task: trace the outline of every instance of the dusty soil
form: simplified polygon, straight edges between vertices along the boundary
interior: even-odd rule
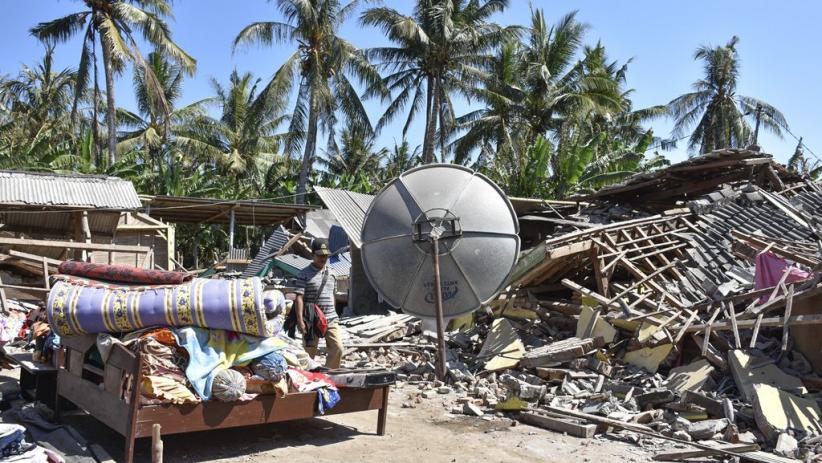
[[[655,445],[646,442],[645,448],[602,436],[590,439],[580,439],[517,423],[507,417],[489,416],[481,418],[449,413],[456,397],[452,395],[425,399],[413,408],[401,407],[420,391],[416,385],[406,385],[392,388],[386,436],[376,436],[377,412],[372,411],[276,424],[168,436],[164,438],[164,461],[172,463],[183,462],[350,462],[521,462],[649,462]],[[88,415],[65,416],[65,422],[71,425],[88,441],[98,443],[118,461],[122,458],[123,438]],[[8,398],[16,392],[18,370],[3,370],[0,374],[0,392]],[[136,462],[150,462],[150,438],[137,441]]]
[[[338,462],[465,462],[571,462],[651,462],[649,452],[640,447],[606,438],[580,439],[520,424],[512,426],[512,419],[501,417],[480,418],[449,414],[443,404],[444,398],[425,399],[413,409],[400,407],[417,387],[408,385],[393,390],[390,399],[387,435],[382,437],[376,435],[377,412],[365,412],[285,423],[179,435],[164,437],[165,461],[170,462]],[[122,438],[87,415],[66,418],[86,439],[100,443],[114,458],[122,455]],[[144,438],[137,443],[136,462],[150,462],[150,441]]]

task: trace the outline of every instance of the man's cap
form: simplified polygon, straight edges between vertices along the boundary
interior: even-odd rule
[[[315,239],[312,244],[311,249],[312,249],[312,253],[316,255],[320,255],[329,256],[331,253],[328,245],[328,241],[325,239]]]

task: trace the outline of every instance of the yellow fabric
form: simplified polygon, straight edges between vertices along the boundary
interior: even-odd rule
[[[196,396],[183,384],[173,379],[162,376],[143,376],[142,390],[144,395],[175,404],[195,403],[199,402]]]

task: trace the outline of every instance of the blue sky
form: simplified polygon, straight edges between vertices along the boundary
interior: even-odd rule
[[[637,108],[667,102],[690,89],[690,85],[701,76],[701,65],[691,59],[695,48],[703,44],[724,44],[734,35],[739,35],[742,67],[738,93],[763,99],[783,111],[794,134],[802,137],[811,150],[822,157],[821,115],[816,105],[822,103],[822,85],[818,84],[822,70],[822,42],[817,28],[822,15],[822,2],[789,0],[777,2],[760,0],[740,1],[693,0],[686,2],[639,0],[629,1],[533,0],[532,4],[545,10],[547,19],[553,22],[569,11],[578,10],[578,18],[589,25],[588,42],[602,41],[612,59],[623,61],[632,59],[628,74],[628,86],[635,89],[633,99]],[[275,4],[262,0],[175,0],[175,19],[170,21],[176,42],[198,60],[198,73],[186,82],[182,104],[213,95],[209,81],[213,77],[225,83],[233,68],[268,80],[294,46],[254,47],[232,54],[231,43],[238,32],[251,21],[280,20]],[[42,46],[27,32],[32,25],[84,9],[80,0],[6,0],[0,22],[0,74],[15,74],[22,64],[34,64],[42,53]],[[383,45],[385,40],[378,31],[362,27],[353,19],[342,28],[341,35],[360,47]],[[782,140],[766,133],[759,141],[763,148],[784,163],[797,145],[788,133]],[[510,0],[510,7],[495,19],[502,24],[529,24],[528,1]],[[56,60],[59,67],[76,66],[80,55],[79,39],[57,47]],[[130,73],[118,78],[115,92],[119,106],[134,108]],[[384,130],[377,142],[381,145],[390,145],[401,138],[401,122]],[[407,136],[412,144],[422,144],[422,122],[420,118]],[[672,122],[663,120],[651,124],[657,135],[668,136]],[[386,4],[402,11],[410,11],[412,0],[387,0]],[[373,122],[382,114],[380,104],[374,101],[367,104]],[[678,149],[666,154],[673,162],[684,159],[685,151],[683,142]],[[461,102],[464,112],[470,108]]]

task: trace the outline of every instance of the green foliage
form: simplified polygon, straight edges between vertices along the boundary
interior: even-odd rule
[[[367,133],[373,132],[372,126],[352,79],[370,88],[372,93],[386,96],[387,92],[378,72],[361,51],[337,35],[340,26],[358,6],[359,0],[344,4],[338,0],[277,0],[277,5],[285,22],[258,22],[250,24],[239,33],[234,42],[234,47],[256,43],[264,45],[298,43],[297,49],[275,73],[272,79],[262,92],[262,99],[277,106],[286,101],[291,91],[296,90],[297,95],[283,147],[285,154],[294,156],[303,149],[302,161],[297,189],[297,202],[303,202],[315,159],[317,136],[321,129],[333,140],[338,116],[343,116],[349,126]]]
[[[251,44],[295,46],[268,82],[234,70],[225,82],[213,79],[213,97],[182,104],[184,77],[194,74],[194,61],[173,42],[166,20],[172,13],[167,0],[81,0],[87,10],[38,25],[30,31],[47,45],[42,61],[0,80],[0,168],[117,175],[132,180],[140,193],[234,199],[253,198],[318,203],[312,184],[374,194],[389,180],[420,164],[438,161],[467,165],[489,176],[512,197],[562,198],[593,191],[637,173],[663,167],[669,163],[654,147],[669,145],[645,127],[649,120],[674,115],[674,138],[690,135],[689,148],[701,152],[720,147],[744,146],[752,140],[751,122],[759,107],[762,128],[779,134],[786,125],[780,112],[763,101],[735,94],[739,68],[735,37],[725,47],[699,47],[694,58],[705,63],[705,77],[694,84],[694,90],[664,106],[635,109],[626,80],[629,64],[610,60],[603,44],[586,44],[586,27],[571,12],[551,23],[541,9],[532,9],[529,25],[501,27],[491,19],[508,7],[508,0],[416,0],[409,16],[381,5],[363,10],[359,23],[378,29],[390,44],[361,51],[338,35],[341,26],[362,6],[359,0],[274,0],[280,20],[251,23],[236,36],[234,48]],[[190,266],[196,253],[200,266],[220,259],[229,239],[224,228],[213,225],[179,226],[176,241]],[[82,35],[82,47],[77,69],[53,70],[54,44]],[[136,108],[126,109],[115,106],[112,80],[131,64]],[[822,168],[811,164],[799,147],[789,163],[791,171],[817,178]],[[235,247],[256,247],[270,231],[251,226],[236,235]],[[375,137],[400,116],[404,125],[391,147],[376,146]],[[375,97],[383,103],[382,114],[373,126],[362,102]],[[420,146],[404,137],[417,119],[425,126]],[[454,98],[467,98],[473,110],[455,115]],[[138,36],[155,48],[145,57],[137,47]],[[102,62],[106,79],[104,92],[98,82],[98,64]],[[327,141],[316,157],[318,136]]]
[[[760,114],[762,127],[781,137],[782,128],[787,128],[787,122],[781,112],[766,102],[736,93],[740,67],[740,62],[736,47],[739,40],[735,35],[726,45],[716,47],[702,46],[695,51],[694,59],[703,61],[705,76],[692,85],[693,91],[680,96],[670,102],[669,107],[675,122],[672,137],[677,138],[684,136],[696,124],[689,139],[688,148],[693,152],[706,153],[716,149],[744,147],[754,142],[752,129],[749,122],[756,116],[757,110]]]

